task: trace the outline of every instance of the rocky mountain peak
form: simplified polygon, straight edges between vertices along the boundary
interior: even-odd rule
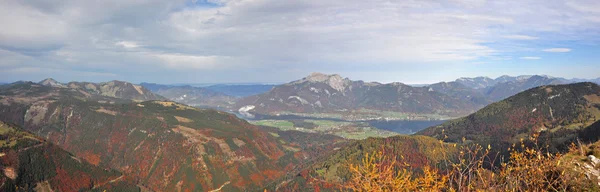
[[[292,84],[297,84],[307,82],[312,82],[310,83],[318,82],[327,84],[337,91],[343,92],[346,88],[348,86],[352,83],[351,82],[348,78],[344,78],[337,74],[332,74],[330,75],[317,72],[313,72],[308,76],[300,80],[292,82]]]
[[[41,84],[45,86],[58,87],[65,87],[64,85],[55,80],[51,78],[46,78],[48,79],[45,79],[39,82],[39,84]]]
[[[340,75],[336,74],[329,75],[317,72],[314,72],[309,75],[310,76],[305,77],[306,80],[312,82],[325,82],[332,79],[335,80],[341,80],[343,79]]]

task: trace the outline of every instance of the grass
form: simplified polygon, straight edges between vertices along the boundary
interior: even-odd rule
[[[280,135],[276,133],[272,132],[270,132],[268,133],[275,137],[280,137]]]
[[[257,121],[250,121],[250,123],[257,125],[263,126],[267,126],[274,127],[278,128],[282,130],[294,130],[294,126],[292,122],[287,121],[283,120],[261,120]]]
[[[0,122],[0,135],[5,137],[3,138],[5,139],[0,140],[0,148],[11,148],[15,146],[20,142],[24,143],[31,142],[35,142],[40,141],[32,135],[26,132],[23,132],[15,130],[15,128],[11,127],[10,126]]]
[[[3,135],[9,132],[14,130],[13,128],[1,122],[0,123],[0,135]]]
[[[323,118],[327,118],[354,121],[372,119],[378,119],[401,120],[409,120],[413,119],[430,120],[443,120],[457,118],[449,116],[437,114],[415,114],[399,112],[390,111],[386,111],[367,109],[357,109],[359,110],[347,111],[334,112],[322,113],[297,113],[285,111],[278,113],[284,115],[292,115],[304,117]]]
[[[342,137],[349,139],[364,139],[370,137],[386,137],[393,136],[398,134],[393,132],[382,130],[372,127],[370,127],[367,123],[361,122],[345,122],[325,120],[303,120],[306,122],[311,123],[317,125],[317,128],[309,129],[301,127],[294,127],[294,124],[292,122],[285,120],[260,120],[258,121],[250,121],[250,123],[257,125],[274,127],[279,129],[283,131],[292,130],[300,131],[305,132],[315,132],[325,134],[330,134]],[[277,138],[279,135],[275,133],[269,133]]]

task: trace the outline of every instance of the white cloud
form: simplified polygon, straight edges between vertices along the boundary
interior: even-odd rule
[[[594,43],[600,41],[598,36],[600,12],[595,9],[597,2],[540,2],[465,0],[433,1],[341,0],[209,0],[214,6],[186,6],[194,2],[179,0],[172,1],[152,0],[123,1],[119,0],[95,1],[64,0],[55,2],[0,0],[0,26],[6,26],[0,32],[0,54],[10,52],[11,57],[1,57],[0,66],[21,66],[35,68],[75,68],[82,71],[121,74],[127,78],[141,70],[146,74],[179,78],[181,70],[200,73],[218,70],[224,71],[215,78],[240,78],[227,76],[235,70],[243,75],[244,70],[253,69],[269,73],[277,72],[282,78],[312,71],[364,71],[382,67],[389,71],[408,71],[417,68],[431,68],[437,63],[469,64],[490,61],[497,63],[512,59],[518,59],[521,51],[539,51],[538,43],[558,41],[582,41]],[[568,48],[551,48],[543,51],[568,52]],[[265,75],[256,75],[262,78],[270,78]]]
[[[507,35],[502,37],[508,39],[521,40],[535,40],[540,38],[532,36],[524,35]]]
[[[542,51],[547,52],[562,53],[566,52],[570,52],[572,50],[568,48],[548,48],[550,49],[545,49]]]
[[[531,56],[527,56],[523,57],[520,57],[520,59],[531,60],[537,60],[541,59],[541,57]]]
[[[136,48],[140,46],[135,42],[127,41],[120,41],[116,43],[115,44],[115,45],[124,47],[125,48]]]
[[[224,67],[231,64],[231,59],[227,57],[213,56],[197,56],[193,55],[171,54],[149,54],[155,57],[162,61],[167,67],[180,70],[193,69],[213,69],[217,67]]]

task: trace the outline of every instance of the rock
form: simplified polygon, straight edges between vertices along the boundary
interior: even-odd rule
[[[600,159],[597,158],[593,155],[589,155],[588,158],[594,167],[595,167],[600,164]]]

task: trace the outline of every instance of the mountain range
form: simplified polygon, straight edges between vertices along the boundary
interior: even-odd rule
[[[39,84],[46,86],[60,88],[68,88],[76,90],[80,92],[85,95],[95,95],[113,97],[124,99],[128,99],[140,101],[155,100],[163,100],[166,98],[153,93],[147,89],[142,86],[133,84],[128,82],[114,80],[114,81],[98,83],[82,82],[70,82],[66,84],[60,83],[53,79],[49,78],[39,82]]]
[[[504,158],[510,157],[510,149],[524,140],[526,145],[532,145],[530,138],[536,137],[540,145],[554,153],[564,153],[571,144],[580,142],[593,143],[600,139],[600,86],[593,83],[577,83],[564,85],[550,85],[533,88],[487,106],[468,116],[449,121],[438,126],[434,126],[409,136],[396,136],[385,138],[371,138],[354,142],[339,150],[312,163],[294,177],[286,178],[276,185],[266,187],[285,191],[298,191],[305,188],[316,188],[322,190],[334,190],[340,186],[334,185],[350,181],[350,172],[345,166],[352,164],[356,165],[367,155],[376,152],[381,152],[402,162],[412,169],[418,169],[425,165],[437,165],[444,158],[457,157],[460,146],[470,146],[475,143],[481,146],[487,146],[492,158],[497,158],[500,164]],[[574,155],[564,157],[563,162],[567,164],[573,162]],[[575,164],[582,164],[586,162],[575,161]],[[582,152],[579,156],[591,155]],[[496,153],[504,156],[495,156]]]
[[[75,88],[90,94],[116,97],[141,101],[150,100],[170,100],[197,107],[213,108],[230,111],[240,111],[244,113],[275,114],[287,113],[294,114],[342,114],[358,116],[365,116],[370,113],[382,114],[388,111],[397,113],[396,118],[401,117],[405,118],[422,116],[426,118],[435,118],[439,114],[442,118],[463,117],[489,104],[506,98],[518,93],[537,86],[562,84],[586,81],[599,83],[600,79],[570,79],[560,78],[543,75],[501,76],[494,79],[486,77],[462,78],[449,82],[442,82],[424,86],[411,86],[400,83],[392,83],[384,84],[375,82],[353,81],[335,74],[331,75],[319,73],[314,73],[302,79],[279,85],[263,85],[259,84],[239,85],[220,84],[201,87],[196,87],[188,85],[165,85],[149,83],[143,83],[139,85],[118,81],[102,83],[71,82],[66,84],[62,84],[52,79],[42,80],[40,84],[50,86],[66,88]]]
[[[168,85],[152,83],[143,83],[139,84],[145,87],[154,92],[161,90],[166,90],[170,88],[191,89],[200,89],[206,92],[212,92],[234,97],[238,98],[241,97],[245,97],[262,93],[266,92],[273,88],[273,87],[277,85],[271,84],[218,84],[210,85],[198,86],[194,84],[184,84]]]
[[[498,101],[518,93],[537,86],[562,84],[570,83],[575,80],[536,75],[511,77],[512,76],[503,76],[493,79],[485,77],[467,78],[461,78],[451,82],[442,82],[422,87],[415,87],[399,83],[391,83],[385,84],[374,82],[353,81],[338,75],[329,75],[318,73],[314,73],[302,79],[277,86],[268,92],[243,98],[236,102],[235,107],[241,111],[266,114],[293,113],[337,113],[360,110],[390,111],[408,114],[434,114],[455,117],[465,116],[493,102]]]
[[[174,86],[154,84],[142,83],[141,86],[147,87],[154,93],[162,96],[170,100],[192,106],[203,107],[226,108],[234,103],[237,99],[236,97],[230,96],[221,92],[217,92],[204,87],[180,86]]]
[[[285,174],[304,161],[321,155],[339,145],[343,145],[345,140],[341,138],[307,133],[294,133],[299,136],[289,137],[289,132],[266,131],[230,114],[210,109],[200,109],[170,101],[137,101],[96,94],[71,86],[50,86],[29,82],[20,82],[0,88],[0,121],[15,124],[73,154],[78,158],[92,165],[114,169],[126,175],[127,181],[136,183],[139,187],[155,191],[179,190],[206,191],[217,189],[228,191],[241,191],[254,189]],[[30,170],[35,174],[46,171],[47,167],[39,170]],[[129,82],[115,85],[131,87]],[[120,94],[112,94],[116,96],[131,96]],[[121,86],[115,90],[124,90]]]
[[[328,75],[315,73],[303,79],[278,86],[263,94],[242,98],[236,105],[251,101],[257,111],[268,113],[280,110],[294,110],[298,112],[332,112],[361,109],[394,111],[408,113],[444,113],[450,115],[467,113],[464,108],[475,110],[480,105],[490,104],[469,115],[420,131],[417,135],[349,141],[336,136],[294,131],[282,131],[276,128],[256,126],[231,114],[211,109],[201,109],[168,100],[143,87],[126,82],[88,83],[71,82],[65,85],[49,79],[37,83],[19,82],[0,86],[0,132],[0,156],[2,172],[0,179],[4,192],[18,189],[31,190],[35,188],[63,191],[97,190],[206,191],[216,190],[231,191],[250,191],[268,189],[283,191],[311,190],[311,186],[348,180],[348,170],[343,167],[350,163],[356,163],[367,154],[381,149],[416,169],[427,164],[434,164],[441,160],[440,152],[450,155],[455,154],[453,143],[463,144],[474,143],[489,145],[500,153],[506,153],[506,147],[532,135],[539,135],[543,142],[559,151],[571,141],[581,138],[591,142],[598,140],[600,127],[600,86],[593,83],[576,83],[563,85],[555,79],[542,76],[530,76],[475,89],[458,82],[439,83],[423,87],[414,87],[398,83],[383,84],[349,80],[338,75]],[[502,95],[488,93],[507,93],[539,84],[551,84],[534,87],[495,102]]]
[[[414,87],[399,83],[384,84],[373,82],[353,81],[338,75],[329,75],[318,73],[314,73],[302,79],[274,87],[271,91],[259,95],[247,97],[242,99],[236,103],[236,108],[245,109],[249,109],[257,113],[273,113],[284,111],[299,113],[322,113],[363,109],[403,112],[407,113],[430,114],[437,113],[441,114],[454,115],[467,114],[477,107],[474,104],[461,100],[436,92],[424,87]]]

